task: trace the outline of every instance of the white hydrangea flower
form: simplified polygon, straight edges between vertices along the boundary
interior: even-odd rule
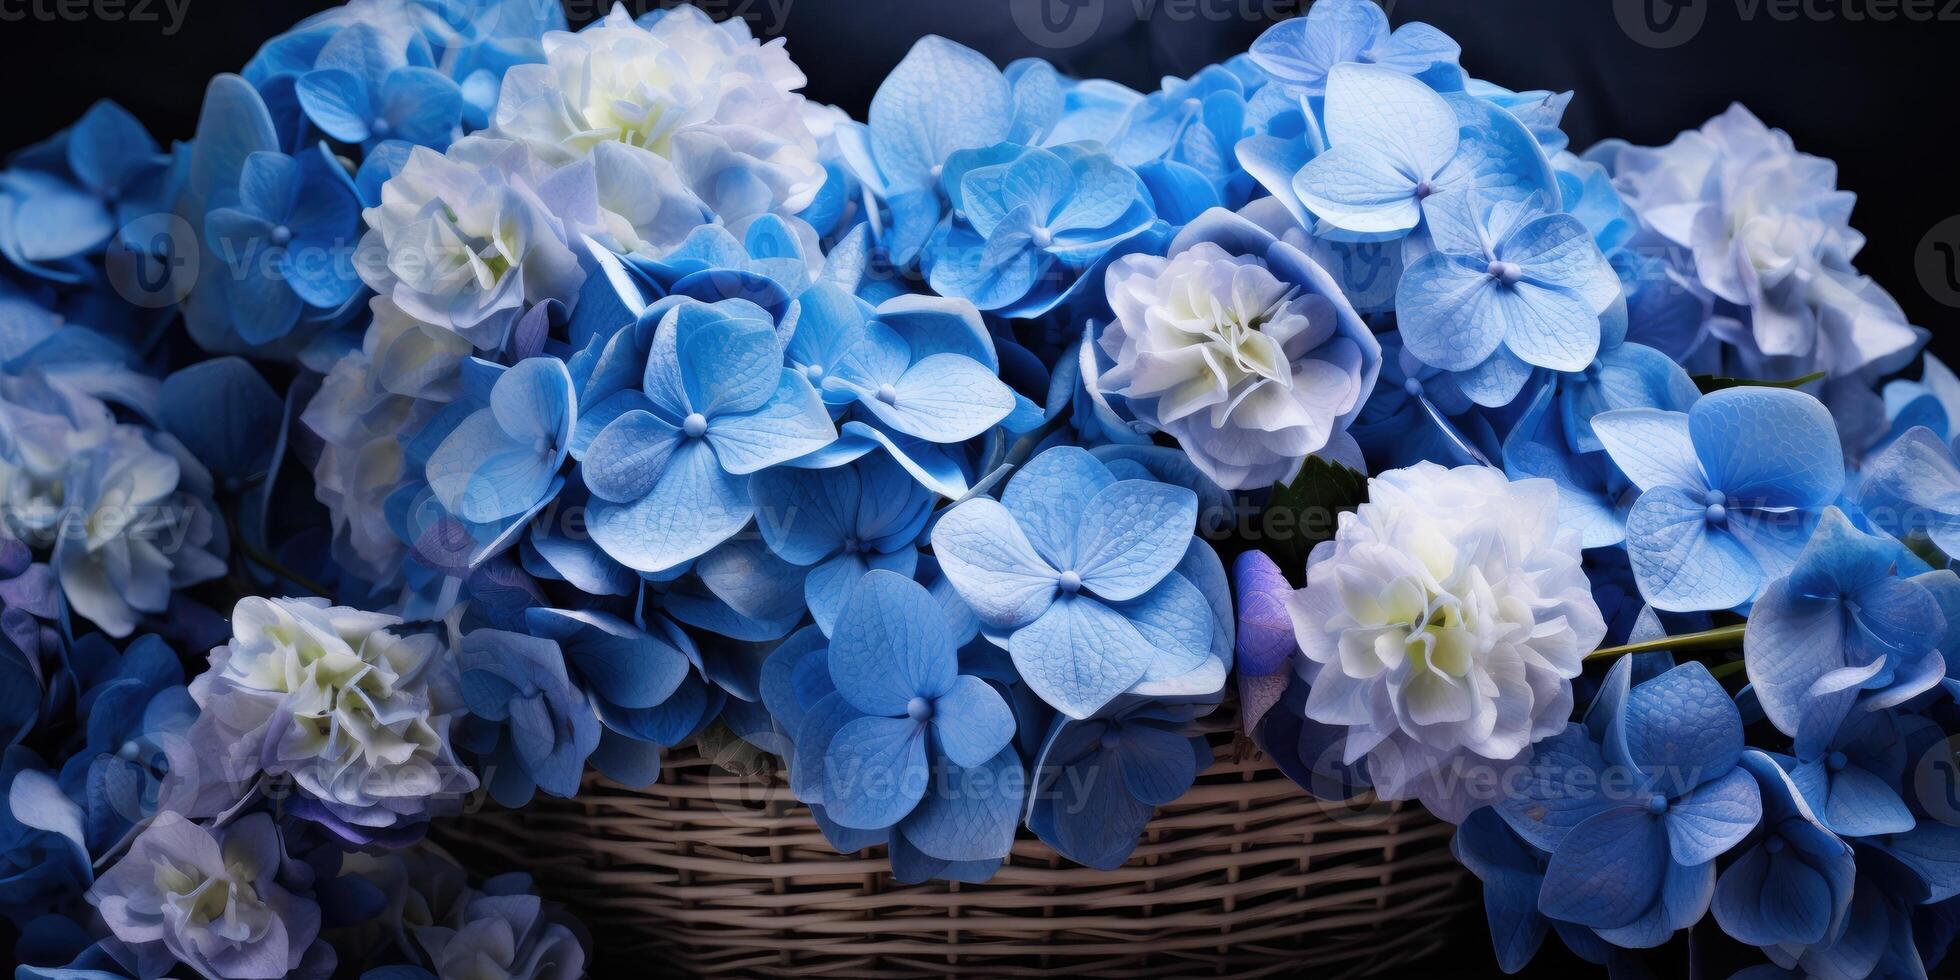
[[[1573,706],[1571,682],[1606,631],[1583,570],[1578,535],[1558,526],[1556,485],[1542,478],[1512,482],[1494,468],[1470,466],[1451,469],[1427,462],[1372,478],[1367,503],[1341,517],[1336,537],[1314,548],[1305,587],[1294,592],[1288,605],[1301,653],[1295,668],[1311,688],[1304,712],[1312,720],[1346,729],[1343,764],[1364,760],[1382,798],[1416,799],[1445,819],[1460,820],[1478,801],[1464,766],[1515,759],[1534,742],[1564,729]]]
[[[460,379],[458,367],[470,346],[457,335],[410,318],[384,296],[371,301],[374,318],[359,349],[348,352],[335,362],[300,418],[322,441],[313,469],[316,499],[329,510],[335,559],[380,588],[398,580],[406,547],[385,519],[386,499],[405,483],[409,470],[402,442],[453,398]]]
[[[1710,329],[1739,350],[1742,370],[1757,376],[1794,377],[1818,369],[1843,378],[1873,366],[1889,371],[1916,349],[1921,336],[1888,293],[1852,266],[1865,238],[1848,225],[1856,195],[1836,187],[1837,168],[1831,161],[1797,151],[1788,133],[1769,127],[1738,103],[1697,130],[1686,131],[1666,146],[1651,148],[1609,143],[1593,153],[1613,170],[1615,186],[1648,226],[1666,239],[1691,251],[1696,281],[1716,297],[1743,309],[1739,317],[1716,317]]]
[[[1218,485],[1230,489],[1261,487],[1291,478],[1307,456],[1323,448],[1364,398],[1373,373],[1364,328],[1337,292],[1316,290],[1302,280],[1310,260],[1285,245],[1292,269],[1276,269],[1260,256],[1233,254],[1212,241],[1200,241],[1168,257],[1137,254],[1116,259],[1106,276],[1107,294],[1116,318],[1097,340],[1114,365],[1096,381],[1102,392],[1123,396],[1138,420],[1172,434],[1197,466]]]
[[[367,284],[414,318],[453,331],[483,350],[501,346],[516,318],[533,304],[549,299],[571,302],[584,279],[562,220],[540,195],[555,171],[534,159],[522,143],[476,136],[457,141],[446,153],[416,146],[401,171],[383,185],[380,204],[363,212],[368,227],[357,266]]]
[[[224,575],[226,542],[213,514],[211,474],[170,435],[117,421],[106,404],[55,379],[31,372],[0,379],[0,509],[6,532],[48,556],[71,608],[112,636],[124,637],[133,632],[143,614],[165,613],[173,590]]]
[[[761,44],[739,17],[718,24],[697,8],[682,6],[649,15],[637,23],[617,4],[608,16],[578,32],[550,32],[543,37],[545,64],[514,65],[505,75],[491,129],[495,135],[524,142],[545,161],[561,166],[585,157],[603,143],[618,142],[644,149],[670,162],[680,184],[737,233],[749,219],[765,213],[794,214],[807,206],[825,179],[815,139],[804,122],[803,74],[789,58],[780,38]]]
[[[453,669],[440,636],[396,633],[402,621],[393,615],[330,606],[325,599],[240,599],[232,613],[233,638],[211,652],[209,670],[192,681],[189,692],[202,711],[189,737],[203,758],[223,759],[221,777],[236,785],[258,772],[288,776],[324,813],[307,813],[357,842],[426,819],[432,809],[477,785],[474,776],[455,759],[448,735],[451,714],[461,708]]]

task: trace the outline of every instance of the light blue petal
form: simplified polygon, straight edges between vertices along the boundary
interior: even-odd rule
[[[1114,606],[1154,649],[1155,654],[1142,679],[1146,682],[1168,681],[1185,675],[1202,665],[1212,650],[1216,616],[1203,591],[1181,574],[1170,574],[1161,579],[1152,589],[1136,599]]]
[[[554,447],[563,447],[568,439],[576,409],[571,377],[563,361],[552,357],[532,357],[519,362],[499,378],[491,393],[491,408],[504,431],[518,438],[529,437],[549,439]]]
[[[1816,508],[1833,502],[1844,487],[1845,467],[1837,431],[1828,410],[1813,396],[1789,389],[1742,385],[1704,395],[1688,413],[1691,437],[1712,485],[1748,506]]]
[[[1669,412],[1651,408],[1626,408],[1593,416],[1592,427],[1606,453],[1633,484],[1643,490],[1653,490],[1660,487],[1678,487],[1699,492],[1709,487],[1695,456],[1694,440],[1688,436],[1688,416],[1681,412]]]
[[[1021,468],[1009,482],[1000,500],[1046,561],[1058,568],[1075,565],[1077,536],[1084,523],[1085,509],[1101,490],[1117,482],[1106,466],[1083,448],[1064,446],[1043,451]]]
[[[1750,682],[1764,713],[1783,732],[1794,737],[1802,731],[1828,737],[1851,704],[1850,694],[1818,699],[1811,688],[1826,672],[1844,666],[1845,612],[1842,601],[1832,597],[1812,597],[1793,592],[1788,580],[1777,580],[1766,587],[1752,609],[1745,633],[1745,662]]]
[[[602,429],[587,448],[581,470],[584,481],[596,499],[628,504],[650,493],[665,471],[673,455],[685,442],[679,429],[649,412],[637,408],[620,415]]]
[[[723,471],[705,441],[689,440],[678,446],[650,492],[638,501],[623,504],[594,500],[588,522],[592,538],[615,560],[640,572],[660,572],[703,554],[742,529],[753,515],[745,481]]]
[[[1337,145],[1312,158],[1293,177],[1291,188],[1294,196],[1318,218],[1341,231],[1357,235],[1391,237],[1405,234],[1420,222],[1422,213],[1416,194],[1416,181],[1401,170],[1396,160],[1373,146],[1358,143]]]
[[[1006,78],[987,57],[947,39],[929,35],[919,40],[881,84],[870,105],[867,118],[877,165],[893,191],[911,190],[928,184],[937,176],[931,172],[957,150],[990,145],[1006,137],[1014,112],[1012,90]]]
[[[710,421],[706,437],[724,468],[732,474],[744,475],[803,456],[822,448],[837,439],[837,431],[819,396],[799,372],[779,367],[776,388],[768,401],[752,413],[721,415]]]
[[[954,687],[958,663],[950,632],[939,608],[924,587],[896,573],[876,569],[864,576],[850,597],[831,634],[829,669],[837,689],[852,705],[869,714],[896,716],[906,714],[914,698],[935,699]]]
[[[1509,826],[1533,846],[1545,851],[1557,850],[1567,833],[1581,823],[1617,802],[1598,790],[1598,781],[1607,764],[1585,725],[1569,724],[1560,732],[1536,744],[1515,791],[1505,793],[1493,805]]]
[[[954,764],[967,768],[980,767],[1011,743],[1016,730],[1014,716],[997,691],[985,681],[973,676],[959,675],[950,688],[933,701],[933,733],[939,747]]]
[[[905,371],[886,399],[882,388],[861,401],[881,422],[902,433],[934,443],[955,443],[978,436],[1005,418],[1014,409],[1014,393],[991,372],[974,361],[960,355],[944,353],[925,358]]]
[[[426,470],[431,490],[451,513],[474,523],[490,523],[525,512],[542,497],[554,477],[552,459],[514,442],[488,410],[471,414],[447,436],[431,455]]]
[[[1156,652],[1129,621],[1099,601],[1080,595],[1059,597],[1033,622],[1015,632],[1007,642],[1013,661],[1032,690],[1051,706],[1072,718],[1088,718],[1142,677]]]
[[[1513,287],[1501,290],[1496,308],[1505,326],[1505,345],[1527,363],[1559,371],[1577,371],[1586,368],[1598,353],[1600,340],[1600,318],[1581,294],[1561,288],[1545,288],[1522,279]]]
[[[1755,558],[1731,534],[1708,523],[1706,500],[1676,486],[1663,486],[1640,495],[1628,515],[1626,543],[1629,557],[1641,595],[1658,610],[1685,611],[1729,609],[1753,599],[1763,583],[1763,572]]]
[[[829,817],[846,827],[869,830],[893,826],[914,809],[928,787],[926,726],[912,719],[868,716],[856,718],[839,728],[824,755],[824,806]]]
[[[1425,180],[1439,173],[1458,152],[1458,118],[1444,98],[1415,78],[1391,69],[1351,63],[1338,65],[1329,72],[1324,118],[1328,139],[1334,151],[1351,144],[1363,144],[1386,155],[1409,181]]]
[[[1671,797],[1683,794],[1700,782],[1718,777],[1734,767],[1743,749],[1742,720],[1730,696],[1700,662],[1687,662],[1633,688],[1609,731],[1608,746],[1623,740],[1628,761],[1658,782],[1658,789]]]
[[[683,387],[690,408],[712,420],[724,415],[750,413],[762,407],[777,390],[782,367],[782,350],[773,326],[766,321],[728,316],[685,316],[677,319],[675,339]]]
[[[1408,351],[1431,366],[1450,371],[1468,370],[1484,361],[1505,341],[1512,312],[1504,287],[1488,274],[1481,261],[1434,251],[1406,268],[1398,289],[1396,303],[1401,337]]]
[[[1104,598],[1120,602],[1140,596],[1158,583],[1182,558],[1196,525],[1197,497],[1186,488],[1140,480],[1123,480],[1102,489],[1089,501],[1076,534],[1077,571],[1083,586]]]
[[[943,573],[982,620],[998,629],[1016,629],[1036,620],[1055,599],[1059,572],[1042,559],[1007,509],[991,498],[977,497],[945,511],[931,531],[931,543]]]
[[[295,91],[302,109],[319,129],[341,142],[360,144],[370,139],[374,109],[366,83],[352,73],[338,69],[322,69],[307,72],[297,80]]]
[[[750,476],[750,494],[756,505],[758,527],[766,543],[778,556],[798,565],[814,565],[839,552],[847,538],[856,537],[856,515],[862,495],[862,482],[856,467],[846,466],[823,470],[775,468]]]

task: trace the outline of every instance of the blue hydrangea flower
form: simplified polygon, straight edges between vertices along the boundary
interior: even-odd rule
[[[793,463],[802,467],[830,467],[882,449],[925,486],[946,497],[962,496],[978,476],[965,444],[1029,407],[1000,379],[1001,357],[977,310],[965,300],[909,296],[895,297],[873,309],[834,285],[819,282],[801,295],[796,331],[786,345],[787,362],[817,388],[840,424],[840,438],[834,443]]]
[[[1314,232],[1359,240],[1400,237],[1415,228],[1429,212],[1428,200],[1440,192],[1475,189],[1491,196],[1522,200],[1534,193],[1554,194],[1554,178],[1537,140],[1508,112],[1465,95],[1455,104],[1413,77],[1389,68],[1350,63],[1337,65],[1328,73],[1324,122],[1328,146],[1293,175],[1289,192],[1323,223]]]
[[[1913,426],[1864,464],[1855,493],[1861,513],[1872,526],[1902,540],[1919,533],[1947,555],[1960,555],[1960,468],[1946,439],[1924,425]]]
[[[1495,430],[1458,387],[1453,374],[1423,363],[1404,348],[1398,330],[1379,336],[1383,351],[1381,374],[1369,398],[1348,429],[1365,457],[1367,472],[1378,472],[1432,460],[1447,465],[1487,464],[1500,457]]]
[[[561,648],[550,639],[493,629],[480,629],[463,635],[457,649],[461,688],[469,713],[456,728],[455,743],[477,755],[491,797],[508,808],[528,804],[537,790],[568,799],[577,793],[585,763],[601,741],[601,726],[584,691],[571,681]]]
[[[348,175],[323,146],[290,156],[264,150],[246,157],[238,184],[236,205],[215,208],[204,217],[203,230],[208,246],[235,276],[228,294],[230,327],[250,345],[277,340],[292,330],[306,311],[340,311],[362,288],[351,257],[360,229],[360,205]]]
[[[954,152],[991,146],[1011,136],[1016,109],[1012,84],[991,61],[977,52],[936,35],[921,38],[880,85],[871,102],[866,125],[844,124],[838,130],[839,148],[859,182],[888,208],[892,226],[884,245],[899,266],[911,265],[947,210],[939,180]]]
[[[1739,764],[1757,780],[1763,801],[1763,821],[1741,848],[1739,856],[1722,873],[1715,886],[1710,910],[1723,931],[1740,942],[1780,951],[1791,958],[1810,948],[1828,948],[1840,942],[1848,929],[1867,927],[1851,915],[1858,869],[1853,850],[1819,819],[1790,777],[1766,754],[1753,749],[1744,752]]]
[[[478,889],[470,889],[451,916],[414,929],[413,939],[430,965],[431,971],[413,970],[407,974],[376,971],[364,975],[372,979],[379,972],[389,980],[402,980],[406,976],[449,977],[480,971],[512,980],[573,980],[586,975],[588,940],[575,930],[578,925],[533,892],[529,875],[512,873],[489,879]]]
[[[71,128],[12,157],[11,166],[0,172],[0,257],[29,274],[67,282],[80,281],[80,261],[97,254],[130,222],[162,209],[168,159],[138,120],[116,103],[105,100],[94,103]]]
[[[1236,159],[1235,147],[1248,130],[1245,83],[1228,68],[1211,64],[1187,79],[1167,78],[1160,88],[1132,106],[1123,120],[1120,132],[1107,142],[1111,153],[1119,162],[1135,170],[1149,189],[1156,213],[1175,226],[1181,226],[1214,206],[1234,210],[1244,205],[1257,185]]]
[[[1874,710],[1897,706],[1938,685],[1947,672],[1941,648],[1950,631],[1943,610],[1960,607],[1960,576],[1949,570],[1930,571],[1894,539],[1860,532],[1837,508],[1828,508],[1788,576],[1768,583],[1752,608],[1745,640],[1745,657],[1753,689],[1766,715],[1777,727],[1797,740],[1798,754],[1813,754],[1834,735],[1856,706]]]
[[[1202,733],[1192,734],[1188,728],[1197,709],[1190,705],[1172,706],[1137,700],[1105,716],[1080,721],[1058,718],[1038,756],[1028,826],[1044,841],[1071,860],[1105,872],[1119,867],[1131,856],[1140,833],[1159,807],[1180,798],[1212,762],[1211,748]]]
[[[1003,858],[1012,842],[1021,804],[1022,765],[1011,746],[1016,724],[1006,702],[986,680],[959,673],[959,659],[944,613],[925,588],[895,573],[876,569],[865,576],[838,620],[825,660],[834,690],[808,712],[797,740],[797,756],[821,767],[821,802],[828,817],[844,827],[871,830],[895,827],[911,844],[933,857],[954,862]],[[991,777],[991,788],[975,793],[946,781],[967,779],[971,772]]]
[[[666,640],[605,612],[531,607],[524,613],[525,624],[532,633],[558,643],[569,671],[587,694],[604,728],[592,755],[593,764],[608,777],[626,786],[648,786],[659,774],[659,748],[680,744],[700,727],[709,689],[684,652]]]
[[[771,319],[759,308],[733,300],[714,305],[685,301],[665,308],[647,350],[641,387],[609,398],[593,426],[596,432],[580,458],[583,477],[595,500],[589,521],[594,540],[611,556],[635,571],[658,572],[696,557],[740,531],[755,513],[745,476],[822,448],[837,436],[828,413],[804,375],[785,366],[782,342]]]
[[[528,513],[551,494],[568,453],[578,411],[571,377],[563,361],[549,357],[531,357],[507,369],[497,369],[486,403],[456,425],[430,455],[425,471],[432,493],[451,513],[474,523],[491,523]]]
[[[1615,464],[1641,491],[1626,519],[1626,546],[1641,593],[1657,610],[1674,611],[1727,609],[1753,600],[1767,583],[1791,569],[1822,509],[1835,502],[1845,482],[1843,456],[1830,414],[1818,400],[1796,390],[1741,386],[1704,395],[1687,413],[1648,409],[1608,411],[1593,418],[1593,429]]]
[[[911,577],[918,565],[918,545],[937,498],[888,456],[874,453],[846,466],[822,470],[772,469],[750,477],[750,495],[756,502],[758,528],[769,548],[785,560],[811,569],[803,583],[804,601],[819,627],[829,633],[849,595],[866,573],[878,567]]]
[[[1702,918],[1715,883],[1715,859],[1744,840],[1760,821],[1761,801],[1755,778],[1737,765],[1743,751],[1742,719],[1729,695],[1700,663],[1687,663],[1633,687],[1631,659],[1616,662],[1585,720],[1538,744],[1520,779],[1507,779],[1507,794],[1494,805],[1510,826],[1529,843],[1550,853],[1538,906],[1548,917],[1590,927],[1611,943],[1637,949],[1655,946]]]
[[[185,687],[183,669],[175,651],[159,637],[146,634],[118,654],[105,643],[99,645],[106,676],[96,679],[76,698],[75,713],[83,727],[85,742],[59,767],[61,790],[83,808],[85,838],[90,854],[104,854],[140,820],[149,817],[162,800],[172,750],[179,748],[197,715],[197,707]]]
[[[278,829],[269,815],[254,812],[218,829],[207,829],[174,813],[162,813],[137,837],[120,859],[99,877],[87,896],[111,931],[133,952],[140,976],[159,977],[179,962],[205,976],[248,977],[303,976],[325,978],[335,963],[333,948],[318,939],[322,909],[311,896],[311,872],[307,865],[288,859]]]
[[[1906,783],[1914,722],[1928,722],[1924,719],[1910,719],[1891,711],[1877,710],[1856,713],[1845,719],[1827,741],[1797,746],[1795,756],[1775,756],[1820,824],[1844,838],[1872,837],[1911,832],[1917,821],[1906,800],[1910,794]]]
[[[943,573],[1042,699],[1071,718],[1087,718],[1135,684],[1198,678],[1211,655],[1213,616],[1203,590],[1175,570],[1190,546],[1197,516],[1197,495],[1185,488],[1142,479],[1120,479],[1086,450],[1059,446],[1036,457],[1011,479],[1001,499],[974,497],[942,514],[930,535]],[[1215,684],[1189,694],[1215,692]]]
[[[442,149],[447,146],[460,120],[464,96],[454,81],[433,68],[409,64],[404,51],[391,49],[381,30],[369,24],[355,24],[337,33],[322,46],[310,70],[296,77],[295,94],[309,121],[335,140],[369,149],[386,138]]]
[[[1548,919],[1537,909],[1548,855],[1521,839],[1491,807],[1472,812],[1457,828],[1451,842],[1451,854],[1481,880],[1483,905],[1498,967],[1508,973],[1518,973],[1536,955],[1548,933],[1554,929],[1575,949],[1589,945],[1584,927]]]
[[[1462,81],[1456,63],[1461,51],[1456,42],[1430,25],[1411,22],[1391,31],[1388,17],[1381,7],[1367,0],[1329,0],[1311,5],[1304,16],[1288,19],[1270,27],[1252,44],[1248,58],[1290,95],[1320,96],[1326,93],[1331,70],[1343,63],[1377,65],[1413,76],[1433,78],[1439,89],[1448,89],[1450,80]]]
[[[1006,317],[1032,317],[1050,311],[1072,297],[1102,259],[1153,227],[1157,220],[1147,187],[1135,173],[1092,144],[1067,144],[1050,149],[1005,145],[955,154],[942,179],[956,216],[931,241],[924,266],[933,289],[942,295],[967,299],[977,307]]]
[[[1885,383],[1882,393],[1886,416],[1890,424],[1887,442],[1916,426],[1924,426],[1944,441],[1960,433],[1960,380],[1944,362],[1928,352],[1923,359],[1920,379],[1915,381],[1899,377]]]
[[[1600,356],[1583,371],[1552,376],[1536,391],[1506,437],[1502,457],[1506,472],[1514,478],[1539,477],[1552,479],[1560,488],[1560,524],[1580,530],[1584,548],[1605,548],[1623,542],[1628,480],[1611,462],[1592,426],[1592,420],[1604,411],[1640,408],[1686,413],[1701,395],[1683,367],[1655,349],[1632,343],[1604,344]]]
[[[1621,297],[1619,280],[1582,223],[1568,215],[1548,213],[1531,203],[1488,199],[1473,192],[1449,192],[1432,197],[1424,205],[1432,251],[1407,266],[1397,291],[1398,324],[1405,348],[1425,363],[1452,372],[1460,388],[1477,404],[1499,408],[1515,399],[1534,367],[1570,372],[1585,370],[1600,351],[1601,315]]]

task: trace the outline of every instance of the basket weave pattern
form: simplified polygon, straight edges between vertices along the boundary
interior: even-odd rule
[[[1077,976],[1258,976],[1313,968],[1316,977],[1365,976],[1434,953],[1447,938],[1449,921],[1471,902],[1465,873],[1447,851],[1451,828],[1412,804],[1332,808],[1311,800],[1245,743],[1216,731],[1217,760],[1183,798],[1159,810],[1128,864],[1108,873],[1077,866],[1024,832],[1007,863],[985,884],[894,882],[881,847],[849,856],[835,853],[781,778],[737,777],[689,747],[668,752],[658,784],[634,791],[591,775],[576,801],[540,800],[519,811],[486,811],[447,826],[448,845],[536,875],[541,892],[578,912],[595,936],[598,976],[644,975],[651,967],[710,975],[829,975],[859,977],[1062,974]]]

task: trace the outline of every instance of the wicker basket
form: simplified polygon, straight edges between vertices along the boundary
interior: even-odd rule
[[[1435,953],[1448,937],[1450,920],[1471,902],[1465,873],[1448,852],[1451,828],[1416,806],[1351,803],[1333,808],[1310,800],[1242,740],[1214,732],[1218,760],[1183,798],[1159,811],[1128,865],[1107,873],[1074,865],[1025,832],[1000,872],[986,884],[896,884],[881,848],[846,856],[835,853],[780,778],[735,776],[691,747],[670,752],[657,785],[635,791],[592,777],[576,801],[540,800],[519,811],[489,810],[449,824],[441,834],[452,849],[477,852],[494,866],[529,869],[543,893],[578,912],[595,935],[598,976],[640,976],[654,966],[706,975],[804,975],[866,977],[1063,974],[1075,976],[1259,976],[1312,968],[1316,977],[1366,976]]]

